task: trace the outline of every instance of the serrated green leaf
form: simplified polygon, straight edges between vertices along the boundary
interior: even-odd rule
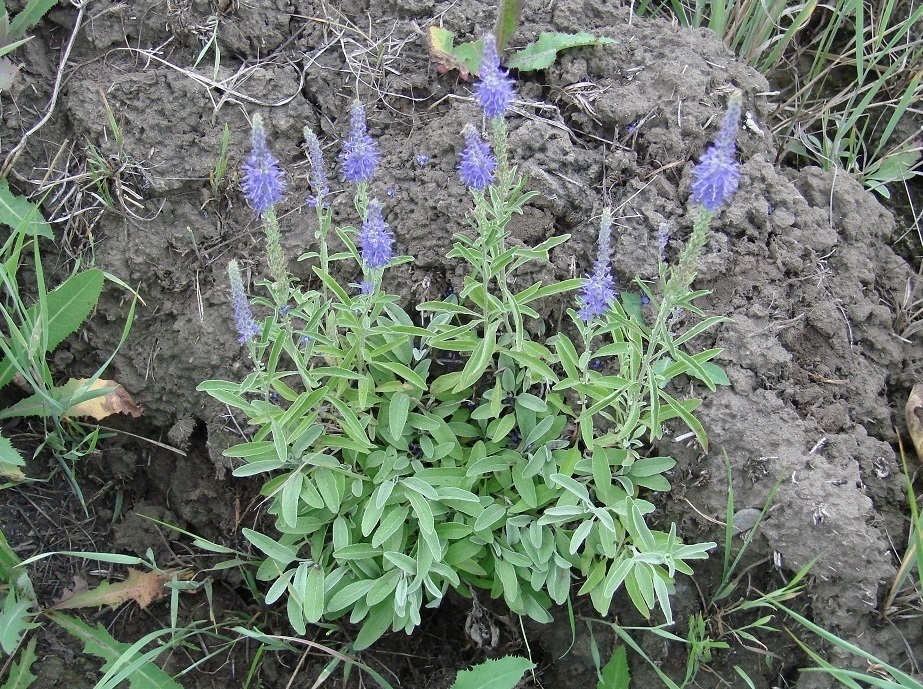
[[[603,669],[601,675],[601,679],[597,685],[597,689],[629,689],[630,685],[630,676],[629,667],[626,650],[625,646],[619,646],[614,651],[609,661]]]
[[[15,588],[7,592],[0,608],[0,647],[7,654],[12,654],[18,645],[23,634],[28,630],[40,626],[31,621],[36,615],[29,610],[35,604],[31,600],[18,597]]]
[[[56,623],[85,644],[84,652],[101,658],[106,661],[102,668],[108,673],[121,667],[123,671],[129,671],[124,678],[128,681],[131,689],[183,689],[171,677],[153,663],[148,657],[151,652],[140,655],[136,644],[132,645],[116,641],[101,624],[91,627],[82,621],[59,613],[50,612],[46,614]],[[159,646],[153,650],[158,654],[163,651],[163,647]],[[111,682],[104,682],[107,687],[115,687]],[[165,634],[171,630],[160,630]]]
[[[613,39],[603,37],[599,38],[584,32],[573,34],[542,32],[538,41],[531,43],[511,57],[506,63],[507,68],[529,71],[546,69],[554,63],[558,56],[559,51],[576,47],[593,46],[614,43]]]
[[[94,308],[101,293],[104,281],[103,271],[96,269],[91,269],[72,276],[46,295],[45,306],[47,322],[47,352],[53,351],[66,337],[76,331]],[[16,368],[11,360],[4,358],[0,365],[0,388],[6,385],[15,376]],[[26,310],[26,316],[31,323],[38,319],[40,303]]]
[[[25,459],[18,450],[14,447],[9,439],[0,434],[0,478],[6,477],[16,481],[22,480],[25,476],[19,467],[25,466]]]
[[[464,670],[459,672],[451,689],[513,689],[527,671],[534,669],[536,665],[524,658],[507,656],[500,659],[490,659],[468,670]]]
[[[7,179],[1,179],[0,184],[0,222],[14,230],[26,234],[32,234],[45,237],[49,239],[54,239],[53,232],[36,205],[24,197],[15,194],[10,190]],[[51,0],[53,4],[57,0]]]
[[[31,667],[36,659],[35,649],[37,638],[33,636],[26,647],[21,654],[18,662],[13,662],[10,668],[8,678],[1,689],[26,689],[35,681],[36,676],[31,673]]]
[[[15,40],[20,38],[30,29],[37,24],[46,13],[57,4],[57,0],[30,0],[20,12],[13,19],[10,23],[7,34],[7,40]]]

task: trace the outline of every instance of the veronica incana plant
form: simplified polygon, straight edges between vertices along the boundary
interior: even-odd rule
[[[647,312],[623,306],[611,268],[612,212],[601,212],[597,252],[587,277],[512,289],[531,262],[544,262],[569,236],[554,236],[531,248],[509,242],[508,223],[534,196],[510,159],[505,118],[516,93],[488,35],[477,97],[490,126],[487,134],[467,125],[458,173],[472,197],[468,231],[458,233],[449,256],[467,265],[464,281],[450,297],[417,305],[415,314],[406,313],[388,290],[390,268],[411,259],[397,255],[386,207],[371,193],[380,156],[361,105],[351,106],[349,131],[340,158],[342,178],[354,193],[357,227],[332,227],[328,198],[331,193],[315,135],[306,133],[311,191],[307,205],[315,209],[317,250],[304,255],[318,280],[312,290],[276,273],[265,285],[271,298],[253,299],[252,308],[268,314],[261,325],[254,320],[236,263],[230,271],[235,320],[252,360],[252,372],[241,382],[208,380],[198,387],[241,413],[256,433],[224,453],[238,462],[235,476],[262,476],[273,527],[243,532],[260,555],[256,578],[267,583],[266,603],[284,603],[291,625],[301,634],[309,623],[341,619],[360,625],[353,647],[365,648],[389,629],[411,631],[421,622],[421,608],[437,606],[448,593],[502,597],[512,611],[543,622],[578,589],[604,615],[621,589],[645,616],[657,609],[671,622],[670,594],[676,573],[692,573],[688,561],[703,558],[714,543],[683,544],[673,526],[666,533],[650,528],[645,517],[655,509],[645,493],[670,489],[665,475],[675,461],[650,452],[668,420],[679,418],[706,444],[705,434],[693,413],[699,400],[679,399],[669,382],[682,375],[713,388],[727,379],[710,361],[719,351],[687,352],[689,341],[719,321],[696,310],[691,285],[710,219],[738,183],[732,132],[719,135],[720,150],[694,168],[693,203],[702,205],[695,228],[676,266],[661,260],[658,287],[639,286],[650,300]],[[546,340],[535,338],[526,325],[546,299],[572,299],[568,326]],[[701,318],[691,329],[674,333],[672,316],[680,308]],[[345,288],[332,273],[356,276]]]

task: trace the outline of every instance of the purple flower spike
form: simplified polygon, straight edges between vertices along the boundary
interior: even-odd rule
[[[279,161],[270,153],[261,115],[255,114],[252,119],[252,147],[250,156],[243,166],[243,178],[242,187],[248,203],[257,215],[261,216],[281,200],[286,186],[283,172],[279,166]]]
[[[361,245],[363,262],[371,269],[377,269],[386,266],[392,260],[394,238],[383,219],[381,203],[376,199],[371,199],[368,204],[367,217],[363,223],[359,233],[359,240]]]
[[[666,223],[661,223],[656,236],[656,239],[659,251],[659,257],[661,262],[666,262],[666,250],[669,243],[670,235],[670,226]]]
[[[480,136],[475,128],[470,123],[465,126],[463,131],[466,141],[466,146],[461,156],[461,161],[458,168],[460,178],[467,187],[476,191],[481,191],[494,181],[494,172],[498,163],[489,146]]]
[[[581,305],[579,316],[585,322],[589,322],[595,318],[604,314],[609,310],[618,295],[610,267],[610,251],[611,213],[610,209],[605,209],[602,214],[597,249],[597,256],[592,273],[588,275],[579,297]]]
[[[228,273],[235,319],[235,324],[239,334],[238,342],[243,344],[260,335],[261,330],[259,325],[253,317],[245,292],[240,269],[236,260],[231,260],[228,265]]]
[[[514,80],[508,77],[508,71],[501,68],[495,37],[492,33],[488,33],[483,40],[484,45],[481,65],[479,73],[480,80],[475,89],[478,101],[488,118],[493,119],[505,115],[515,94],[514,87]]]
[[[735,140],[741,113],[741,100],[739,95],[734,95],[731,99],[720,129],[714,143],[702,157],[699,165],[695,166],[692,172],[693,180],[691,184],[692,200],[714,213],[737,191],[740,176],[739,165],[735,158],[736,149]]]
[[[371,180],[378,162],[379,157],[377,144],[367,132],[366,112],[364,107],[358,100],[351,105],[350,128],[350,134],[344,142],[340,158],[343,176],[348,181],[356,184],[367,183]]]
[[[318,205],[320,199],[329,193],[328,179],[324,168],[323,157],[319,139],[313,131],[309,128],[305,126],[304,133],[306,148],[311,166],[311,170],[309,176],[309,183],[315,194],[308,197],[308,205],[314,207]]]

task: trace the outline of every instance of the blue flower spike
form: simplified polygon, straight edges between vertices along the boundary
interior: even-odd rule
[[[379,160],[378,145],[367,132],[366,110],[360,101],[354,101],[350,110],[350,132],[344,143],[340,158],[343,177],[348,181],[355,184],[366,184],[370,182],[373,176]]]
[[[606,208],[602,213],[597,248],[597,256],[593,270],[587,277],[579,296],[581,307],[578,313],[581,318],[586,324],[609,311],[618,295],[611,272],[610,261],[610,242],[612,218],[610,209]]]
[[[742,104],[740,94],[738,93],[731,97],[728,109],[723,119],[722,124],[713,144],[702,157],[700,162],[692,171],[693,180],[691,184],[692,200],[714,214],[737,190],[740,177],[739,165],[735,157],[736,151],[735,139],[738,130]]]
[[[242,187],[249,205],[258,216],[262,216],[276,205],[282,199],[286,184],[284,173],[279,165],[279,161],[270,152],[261,114],[255,114],[252,119],[252,142],[250,155],[243,166],[243,176]]]
[[[478,102],[486,115],[489,119],[502,118],[506,114],[515,95],[514,80],[508,76],[509,72],[501,67],[495,36],[489,32],[483,39],[483,48],[482,61],[479,73],[480,80],[475,87],[475,91]]]
[[[304,134],[306,149],[311,166],[308,179],[313,194],[307,197],[307,203],[311,208],[323,203],[323,199],[329,192],[328,180],[324,166],[322,150],[318,137],[311,128],[305,127]]]
[[[236,327],[239,334],[238,342],[244,344],[259,336],[261,332],[260,326],[254,319],[247,299],[239,266],[235,259],[228,262],[228,273]]]
[[[461,155],[461,161],[458,169],[460,178],[466,186],[475,191],[481,191],[494,182],[497,165],[497,161],[489,146],[481,137],[473,125],[468,123],[463,130],[466,142],[466,146]]]
[[[367,267],[374,270],[385,267],[392,261],[394,237],[383,218],[381,204],[376,198],[369,201],[366,220],[362,224],[359,234],[359,240],[361,247],[363,261]]]

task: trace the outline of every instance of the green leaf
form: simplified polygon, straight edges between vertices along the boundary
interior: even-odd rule
[[[30,611],[35,602],[27,598],[20,598],[15,589],[11,589],[6,595],[0,608],[0,647],[7,654],[12,654],[20,642],[22,635],[28,630],[40,626],[31,621],[36,615]]]
[[[327,398],[336,408],[340,415],[338,420],[339,424],[344,431],[353,441],[363,444],[368,447],[372,447],[364,428],[359,421],[356,415],[346,402],[338,397],[332,395]]]
[[[84,652],[101,658],[106,661],[103,667],[107,675],[119,669],[118,675],[108,677],[109,681],[97,683],[96,687],[114,687],[113,679],[123,674],[131,689],[183,689],[170,676],[152,662],[152,658],[164,651],[165,647],[157,645],[153,650],[141,655],[137,643],[132,645],[116,641],[101,624],[91,627],[82,621],[59,613],[49,612],[45,613],[56,623],[85,644]],[[160,630],[161,634],[170,633],[169,629]]]
[[[614,651],[609,661],[602,670],[601,679],[598,683],[596,689],[629,689],[630,685],[630,676],[626,650],[625,646],[619,646]]]
[[[1,689],[26,689],[35,681],[36,676],[31,673],[31,667],[36,659],[35,649],[37,638],[33,636],[30,640],[27,646],[20,655],[19,662],[13,662],[6,681]]]
[[[368,543],[357,543],[340,548],[333,553],[333,557],[337,559],[350,560],[358,560],[369,559],[380,556],[382,552],[380,548],[370,546]]]
[[[491,424],[494,428],[489,430],[491,437],[491,441],[495,443],[501,443],[509,434],[515,425],[516,420],[514,414],[507,414],[498,420],[495,424]]]
[[[312,566],[308,573],[303,606],[304,617],[307,622],[312,624],[318,622],[321,618],[324,611],[325,583],[325,577],[324,570],[318,566]]]
[[[281,516],[285,524],[291,528],[295,528],[297,524],[298,511],[304,477],[304,475],[299,471],[290,474],[283,487],[281,494]]]
[[[289,547],[281,544],[264,534],[245,528],[241,530],[245,538],[269,557],[280,563],[283,567],[289,564],[297,558],[296,553]]]
[[[0,480],[4,477],[19,481],[25,477],[19,467],[25,466],[25,459],[18,450],[14,447],[9,439],[0,434]]]
[[[366,595],[374,586],[377,580],[373,579],[364,579],[348,584],[332,596],[328,605],[328,611],[335,612],[349,608],[355,603]]]
[[[362,623],[362,627],[352,644],[352,648],[357,651],[368,648],[384,634],[392,623],[395,615],[393,601],[383,601],[377,605],[373,606],[367,617]],[[379,685],[385,687],[381,680],[379,678]]]
[[[1,179],[0,184],[0,222],[13,230],[26,234],[32,234],[54,240],[54,236],[52,230],[40,212],[37,206],[24,197],[12,193],[6,179]],[[57,0],[52,0],[53,5]]]
[[[545,413],[548,409],[547,403],[542,399],[529,393],[519,393],[516,399],[516,402],[526,408],[537,413]]]
[[[526,367],[545,380],[553,383],[557,383],[558,379],[551,368],[537,357],[519,351],[509,350],[503,352],[518,363]]]
[[[559,51],[575,47],[594,46],[614,43],[614,39],[602,37],[597,38],[588,33],[569,34],[542,32],[538,41],[531,43],[511,57],[506,63],[507,68],[529,71],[546,69],[554,63],[558,56]]]
[[[400,363],[385,361],[374,361],[370,363],[374,367],[378,367],[383,368],[398,376],[405,379],[408,383],[421,390],[426,390],[427,386],[426,381],[408,367]]]
[[[62,284],[47,294],[44,306],[47,319],[47,352],[53,351],[66,337],[76,331],[90,313],[96,304],[103,287],[104,275],[102,271],[97,269],[91,269],[72,276]],[[0,365],[0,388],[6,385],[15,376],[16,368],[11,360],[4,358]],[[36,322],[41,304],[37,304],[26,311],[26,316],[31,323]]]
[[[498,52],[502,52],[506,45],[518,26],[520,18],[522,5],[522,0],[500,0],[497,21],[495,28],[495,33]]]
[[[414,490],[406,490],[405,493],[418,520],[421,531],[429,533],[435,533],[434,516],[429,504],[425,498]]]
[[[437,26],[430,26],[429,31],[429,49],[431,60],[437,65],[437,71],[443,73],[456,68],[464,79],[471,74],[477,73],[480,67],[482,50],[482,41],[464,43],[457,46],[454,45],[455,34],[450,31]]]
[[[479,341],[463,369],[459,382],[454,388],[454,392],[460,392],[470,387],[479,380],[492,361],[494,351],[496,347],[496,333],[500,322],[494,322],[490,326],[483,339]]]
[[[15,40],[20,38],[30,29],[41,20],[46,13],[57,4],[57,0],[29,0],[25,7],[16,16],[10,24],[7,34],[7,40]]]
[[[450,689],[513,689],[527,671],[534,669],[536,665],[524,658],[508,656],[500,659],[489,659],[471,669],[460,671]]]
[[[392,438],[399,439],[403,435],[403,431],[407,420],[410,404],[410,398],[406,393],[398,392],[391,397],[389,408],[389,432]]]

